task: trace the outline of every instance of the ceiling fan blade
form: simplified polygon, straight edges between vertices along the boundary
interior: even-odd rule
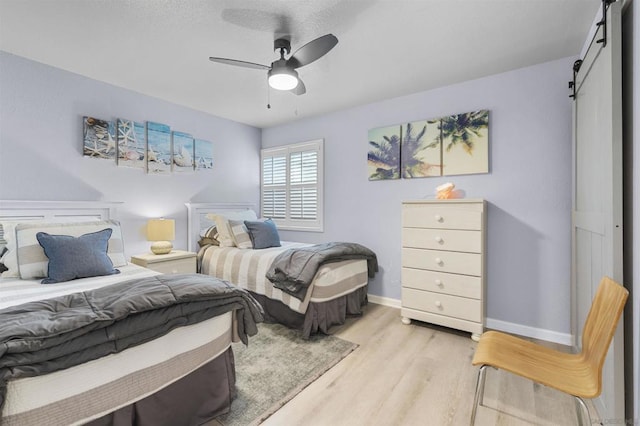
[[[306,88],[304,84],[301,79],[298,79],[298,85],[294,88],[289,91],[297,95],[302,95],[306,93]]]
[[[230,65],[238,66],[248,68],[264,70],[268,70],[272,68],[269,66],[255,63],[237,60],[226,58],[213,57],[209,57],[209,60],[220,63]]]
[[[297,50],[287,61],[287,65],[295,69],[306,65],[320,58],[330,51],[338,43],[338,39],[332,34],[326,34],[306,44]]]

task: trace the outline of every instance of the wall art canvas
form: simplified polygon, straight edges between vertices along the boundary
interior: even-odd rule
[[[480,110],[471,112],[442,117],[439,121],[438,125],[441,132],[443,174],[447,176],[454,175],[489,173],[489,110]]]
[[[367,157],[368,167],[368,176],[369,180],[375,180],[400,179],[400,155],[401,133],[402,129],[400,125],[394,125],[372,129],[368,131],[369,149]]]
[[[197,171],[211,170],[213,167],[213,146],[212,142],[200,139],[195,139],[195,167]]]
[[[116,159],[115,124],[112,122],[99,119],[92,117],[85,116],[83,119],[83,155],[94,158],[107,159]]]
[[[117,119],[117,166],[138,168],[143,170],[146,169],[146,151],[147,153],[146,142],[145,127],[144,123],[136,122],[131,120]]]
[[[436,125],[431,121],[421,121],[411,122],[401,126],[401,134],[402,138],[401,147],[401,172],[403,178],[411,178],[435,176],[441,176],[442,172],[442,162],[440,154],[439,131]]]
[[[186,133],[174,131],[172,133],[172,171],[177,172],[193,172],[194,168],[194,140],[192,136]]]
[[[163,124],[152,122],[146,122],[147,154],[147,173],[160,174],[170,173],[171,169],[171,137],[170,126]]]

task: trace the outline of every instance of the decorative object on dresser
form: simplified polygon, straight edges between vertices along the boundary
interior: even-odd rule
[[[404,201],[402,207],[402,304],[401,313],[403,323],[408,324],[414,319],[471,332],[473,340],[478,340],[483,331],[485,311],[484,290],[485,286],[484,257],[485,250],[486,202],[481,199],[461,199],[457,200],[426,200]]]
[[[161,218],[159,219],[150,219],[147,223],[147,241],[153,241],[150,250],[157,255],[170,253],[173,247],[171,241],[175,239],[175,220]]]
[[[149,253],[147,254],[142,254],[131,257],[131,262],[137,265],[163,273],[196,273],[196,253],[178,250],[173,250],[171,253],[158,255]]]

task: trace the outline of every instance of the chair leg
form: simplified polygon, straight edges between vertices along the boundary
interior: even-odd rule
[[[584,400],[578,396],[574,396],[576,405],[576,410],[578,418],[578,421],[581,426],[591,426],[592,422],[588,408]]]
[[[472,426],[474,426],[478,405],[482,405],[483,401],[486,373],[486,369],[487,365],[482,365],[479,370],[477,380],[476,389],[472,411],[471,415],[470,424]]]

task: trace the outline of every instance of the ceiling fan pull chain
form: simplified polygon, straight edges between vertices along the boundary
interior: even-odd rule
[[[267,109],[271,109],[270,100],[270,87],[268,83],[268,78],[267,81]]]

